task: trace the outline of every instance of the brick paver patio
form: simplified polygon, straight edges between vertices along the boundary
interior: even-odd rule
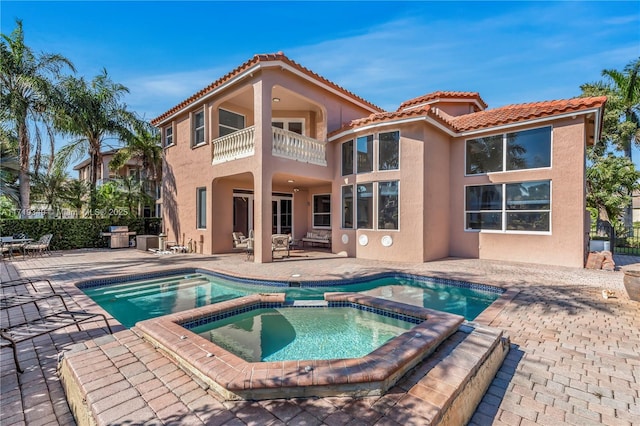
[[[463,259],[452,259],[422,264],[387,263],[336,257],[327,253],[306,258],[300,253],[291,261],[278,261],[268,264],[247,263],[243,255],[204,256],[189,254],[158,256],[130,249],[116,250],[84,250],[56,252],[51,256],[0,262],[0,277],[3,281],[20,277],[50,278],[57,291],[65,293],[71,309],[96,310],[96,306],[72,285],[76,282],[90,278],[186,267],[199,267],[237,275],[288,280],[295,274],[301,275],[298,279],[336,279],[393,270],[502,286],[520,291],[488,325],[504,330],[511,338],[512,348],[470,423],[476,425],[576,424],[640,425],[640,303],[629,300],[622,286],[623,273]],[[381,398],[309,398],[252,402],[220,402],[175,366],[130,332],[109,336],[97,324],[80,332],[71,328],[19,344],[20,359],[26,370],[21,376],[16,373],[10,348],[3,348],[1,353],[0,421],[1,425],[71,425],[75,423],[56,372],[58,354],[75,345],[95,347],[97,352],[120,351],[123,345],[132,350],[113,355],[117,360],[113,374],[96,381],[92,397],[109,409],[135,412],[138,417],[128,419],[129,424],[294,425],[408,425],[421,423],[404,414],[403,405],[412,403],[410,397],[400,386]],[[130,389],[120,389],[119,374],[143,385],[144,392],[139,399]],[[616,257],[617,264],[640,262],[640,258]],[[613,289],[616,297],[603,300],[602,289]],[[111,368],[97,361],[87,369]],[[140,360],[145,360],[152,371],[145,369]]]

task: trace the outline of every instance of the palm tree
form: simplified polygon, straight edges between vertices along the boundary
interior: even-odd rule
[[[38,173],[34,175],[33,182],[33,192],[37,199],[45,205],[49,211],[53,211],[53,217],[55,217],[59,211],[62,204],[63,199],[62,195],[64,191],[65,185],[68,177],[64,170],[54,167],[49,173]]]
[[[133,112],[130,112],[121,100],[128,90],[125,86],[112,81],[105,70],[88,83],[82,78],[67,77],[63,82],[66,97],[65,101],[56,112],[55,121],[56,128],[70,135],[78,138],[61,149],[58,154],[66,162],[73,161],[88,153],[90,160],[90,185],[91,189],[90,204],[92,210],[95,206],[95,192],[97,181],[98,168],[101,163],[101,149],[104,142],[109,138],[114,138],[127,141],[133,136],[131,130],[139,121]]]
[[[18,138],[20,167],[19,178],[20,205],[23,212],[30,208],[30,164],[31,146],[30,123],[33,131],[36,151],[35,163],[39,166],[39,155],[41,151],[41,132],[37,123],[45,124],[53,152],[53,134],[50,130],[48,112],[57,101],[59,94],[57,83],[61,71],[66,68],[75,71],[71,62],[61,55],[43,53],[36,55],[24,42],[24,34],[21,20],[16,20],[16,27],[10,35],[1,34],[0,43],[0,106],[3,121],[8,120]]]
[[[136,132],[130,140],[126,141],[126,146],[118,151],[110,162],[110,166],[111,170],[118,170],[124,166],[130,159],[136,159],[142,164],[143,176],[142,180],[148,188],[147,192],[152,195],[160,181],[162,164],[162,150],[159,131],[147,123],[142,123],[136,130]]]
[[[611,69],[601,71],[606,80],[582,85],[583,96],[595,96],[604,95],[608,97],[602,139],[613,143],[617,149],[622,150],[625,156],[631,159],[632,145],[640,142],[640,57],[627,65],[622,72]]]
[[[606,80],[581,86],[583,96],[598,96],[603,95],[607,96],[607,104],[605,108],[602,137],[589,151],[589,156],[593,167],[600,167],[603,163],[603,156],[606,156],[609,143],[611,143],[626,156],[631,164],[632,154],[632,145],[640,143],[640,57],[628,63],[622,72],[611,69],[601,71]],[[630,201],[624,213],[624,225],[628,228],[632,226],[632,207]],[[617,218],[609,218],[613,221]]]
[[[77,218],[82,217],[82,209],[86,203],[86,199],[89,192],[89,187],[85,181],[74,179],[69,179],[65,184],[61,196],[66,205],[75,209]]]

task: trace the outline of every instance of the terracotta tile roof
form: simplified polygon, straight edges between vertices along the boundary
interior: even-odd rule
[[[372,124],[376,124],[415,117],[430,117],[456,133],[508,124],[514,124],[540,118],[549,117],[560,114],[580,111],[603,106],[606,101],[606,97],[592,97],[588,98],[580,98],[511,105],[458,116],[452,116],[437,108],[437,105],[427,105],[413,109],[379,113],[345,123],[342,128],[332,132],[327,137],[331,137],[346,131]]]
[[[604,106],[607,97],[602,96],[600,97],[594,97],[576,98],[565,100],[558,100],[521,104],[509,105],[493,109],[452,117],[439,110],[439,115],[443,115],[446,121],[450,121],[452,126],[455,131],[460,132],[485,128],[493,127],[506,124],[511,124],[560,114],[580,111]]]
[[[408,100],[400,104],[397,111],[409,108],[413,106],[436,100],[457,99],[462,99],[477,100],[482,105],[483,109],[488,107],[487,105],[477,92],[444,91],[437,91]]]
[[[345,89],[305,67],[290,59],[281,52],[276,53],[264,54],[257,54],[233,70],[196,93],[157,117],[151,120],[151,124],[155,125],[216,89],[256,64],[275,61],[280,61],[287,64],[310,77],[333,88],[356,101],[364,104],[374,110],[382,112],[383,109]]]

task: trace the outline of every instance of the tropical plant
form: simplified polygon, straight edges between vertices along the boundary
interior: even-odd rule
[[[68,179],[64,186],[61,197],[65,204],[75,210],[77,219],[83,217],[82,210],[86,203],[87,196],[89,195],[90,189],[88,184],[84,181],[73,179]]]
[[[162,168],[162,150],[159,131],[147,123],[141,123],[132,138],[126,142],[126,146],[116,153],[111,161],[109,166],[112,171],[116,171],[122,168],[130,159],[137,159],[142,166],[143,172],[141,176],[142,183],[150,183],[149,187],[153,190],[158,185],[161,178]]]
[[[51,152],[54,152],[53,133],[49,125],[51,107],[57,103],[60,95],[58,83],[62,71],[66,69],[75,71],[72,63],[66,58],[58,54],[35,54],[24,42],[24,34],[21,20],[16,20],[16,27],[10,35],[0,34],[0,107],[3,124],[3,133],[13,127],[19,146],[19,185],[20,205],[22,212],[30,208],[30,165],[32,144],[35,143],[35,164],[39,167],[42,139],[42,132],[39,125],[44,125],[51,145]]]
[[[640,143],[640,57],[627,64],[623,71],[608,69],[603,70],[602,74],[605,80],[594,83],[585,84],[581,86],[583,96],[596,96],[603,95],[607,96],[607,102],[603,127],[601,144],[596,152],[597,155],[603,155],[609,142],[617,149],[623,151],[626,157],[631,158],[632,147],[634,143]]]
[[[620,219],[632,198],[633,191],[640,189],[640,173],[629,158],[609,154],[596,159],[587,170],[587,186],[588,190],[587,201],[587,206],[597,209],[600,221],[611,223],[619,233],[625,228],[623,223]]]
[[[17,204],[19,201],[19,194],[16,185],[18,175],[20,168],[18,157],[4,154],[2,148],[0,148],[0,195],[5,196],[8,200]]]
[[[67,134],[77,138],[61,149],[58,154],[65,162],[74,161],[88,153],[90,161],[90,177],[89,181],[91,189],[90,202],[90,209],[94,210],[96,203],[95,196],[98,177],[98,169],[101,162],[101,151],[103,143],[110,138],[128,141],[132,136],[132,130],[139,122],[134,113],[128,110],[126,105],[122,101],[122,97],[129,91],[125,86],[114,82],[109,77],[105,70],[94,78],[90,83],[81,78],[68,77],[62,82],[65,90],[65,99],[56,112],[55,121],[56,128]]]
[[[63,194],[68,176],[64,170],[58,168],[54,168],[48,173],[39,173],[34,175],[33,180],[33,194],[37,200],[47,207],[48,211],[54,214],[48,213],[48,217],[55,218],[60,211],[63,203]]]

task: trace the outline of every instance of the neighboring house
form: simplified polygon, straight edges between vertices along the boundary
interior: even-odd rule
[[[152,121],[162,132],[165,160],[163,168],[163,224],[170,240],[194,239],[202,253],[219,253],[232,251],[232,232],[255,233],[255,262],[271,262],[271,234],[290,232],[297,241],[316,229],[331,233],[331,251],[352,257],[417,262],[431,261],[449,256],[583,266],[587,249],[588,220],[585,198],[585,150],[599,135],[605,97],[583,98],[512,105],[489,110],[477,92],[436,92],[403,102],[396,111],[387,112],[287,58],[283,53],[258,55]]]
[[[98,168],[97,175],[97,188],[110,180],[133,176],[138,179],[144,179],[144,172],[141,161],[135,158],[129,159],[124,166],[115,171],[110,170],[110,163],[114,156],[119,151],[116,149],[112,149],[101,153],[102,162]],[[160,197],[160,189],[152,182],[146,182],[145,192],[150,196],[156,200],[155,209],[145,206],[141,213],[142,217],[160,217],[161,212]],[[86,159],[72,168],[78,172],[78,180],[88,182],[91,180],[90,174],[90,159]]]

